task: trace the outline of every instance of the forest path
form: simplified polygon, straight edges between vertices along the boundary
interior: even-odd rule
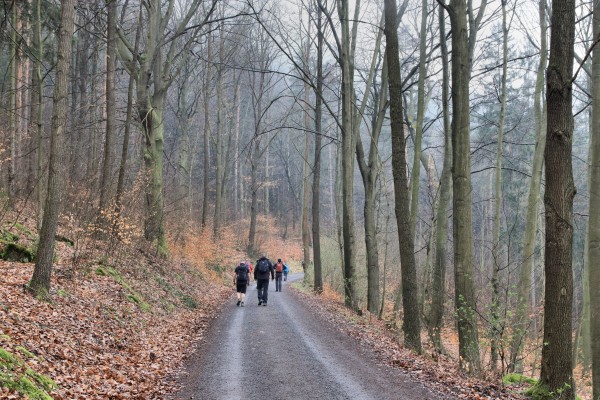
[[[401,399],[405,400],[448,399],[447,395],[436,394],[400,370],[376,363],[374,354],[360,347],[356,341],[343,333],[318,313],[311,312],[307,304],[288,287],[290,281],[301,279],[303,274],[290,275],[288,282],[283,282],[282,292],[276,292],[273,280],[269,283],[268,307],[258,306],[256,284],[248,288],[246,307],[237,307],[233,296],[229,304],[224,305],[220,315],[211,326],[196,352],[186,363],[186,375],[181,382],[183,389],[173,397],[179,399],[225,400],[242,399],[353,399],[368,400]]]

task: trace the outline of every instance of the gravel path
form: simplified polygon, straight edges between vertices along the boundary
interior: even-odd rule
[[[233,297],[230,304],[224,305],[221,315],[214,321],[198,350],[186,363],[186,376],[180,381],[184,388],[173,398],[180,399],[224,400],[243,399],[351,399],[372,400],[399,399],[405,400],[448,399],[447,395],[443,396],[432,392],[400,370],[377,364],[373,354],[361,348],[353,338],[347,336],[317,313],[312,313],[305,303],[287,287],[291,280],[301,279],[301,275],[295,275],[283,283],[283,292],[275,292],[274,282],[270,282],[268,307],[258,306],[255,284],[248,289],[246,307],[236,307]]]

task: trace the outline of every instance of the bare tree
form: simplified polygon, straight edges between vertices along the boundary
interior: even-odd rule
[[[48,173],[48,186],[44,214],[33,276],[28,284],[28,289],[38,297],[45,298],[49,293],[54,252],[55,236],[61,202],[63,177],[63,154],[62,143],[65,132],[67,115],[68,91],[68,76],[71,63],[71,43],[74,30],[74,12],[75,0],[62,0],[61,5],[61,22],[59,30],[59,42],[57,56],[56,75],[53,102]]]
[[[167,91],[181,70],[180,64],[183,55],[190,51],[198,38],[202,34],[216,8],[217,0],[206,3],[201,0],[191,0],[186,8],[176,7],[175,0],[170,0],[163,6],[161,0],[149,0],[146,10],[147,17],[145,23],[146,38],[141,52],[136,53],[123,32],[119,29],[119,52],[129,73],[136,77],[138,115],[144,134],[144,164],[148,181],[146,193],[147,212],[144,230],[146,239],[157,243],[157,253],[164,254],[167,249],[164,227],[163,170],[164,129],[164,108]]]

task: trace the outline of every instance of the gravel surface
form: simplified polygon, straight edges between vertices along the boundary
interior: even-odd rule
[[[256,286],[248,287],[246,307],[236,307],[234,298],[223,307],[221,315],[215,320],[195,354],[190,357],[185,365],[186,375],[179,380],[183,388],[175,395],[175,399],[231,400],[236,399],[354,399],[368,400],[400,399],[405,400],[448,399],[448,396],[435,393],[399,370],[378,364],[373,353],[360,347],[354,339],[344,334],[331,323],[317,313],[313,313],[304,302],[287,287],[291,280],[301,279],[301,275],[291,275],[283,285],[283,292],[275,292],[275,285],[272,280],[269,285],[268,307],[258,306]]]

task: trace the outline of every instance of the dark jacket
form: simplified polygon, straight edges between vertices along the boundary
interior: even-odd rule
[[[254,271],[254,276],[255,280],[260,279],[269,279],[269,274],[271,275],[271,279],[274,279],[275,275],[274,276],[275,272],[273,265],[269,259],[265,257],[262,257],[256,261]],[[265,272],[264,273],[259,271],[259,264],[262,260],[266,260],[269,266],[269,271]]]
[[[249,278],[249,267],[242,263],[235,268],[236,280],[237,283],[247,283]]]

